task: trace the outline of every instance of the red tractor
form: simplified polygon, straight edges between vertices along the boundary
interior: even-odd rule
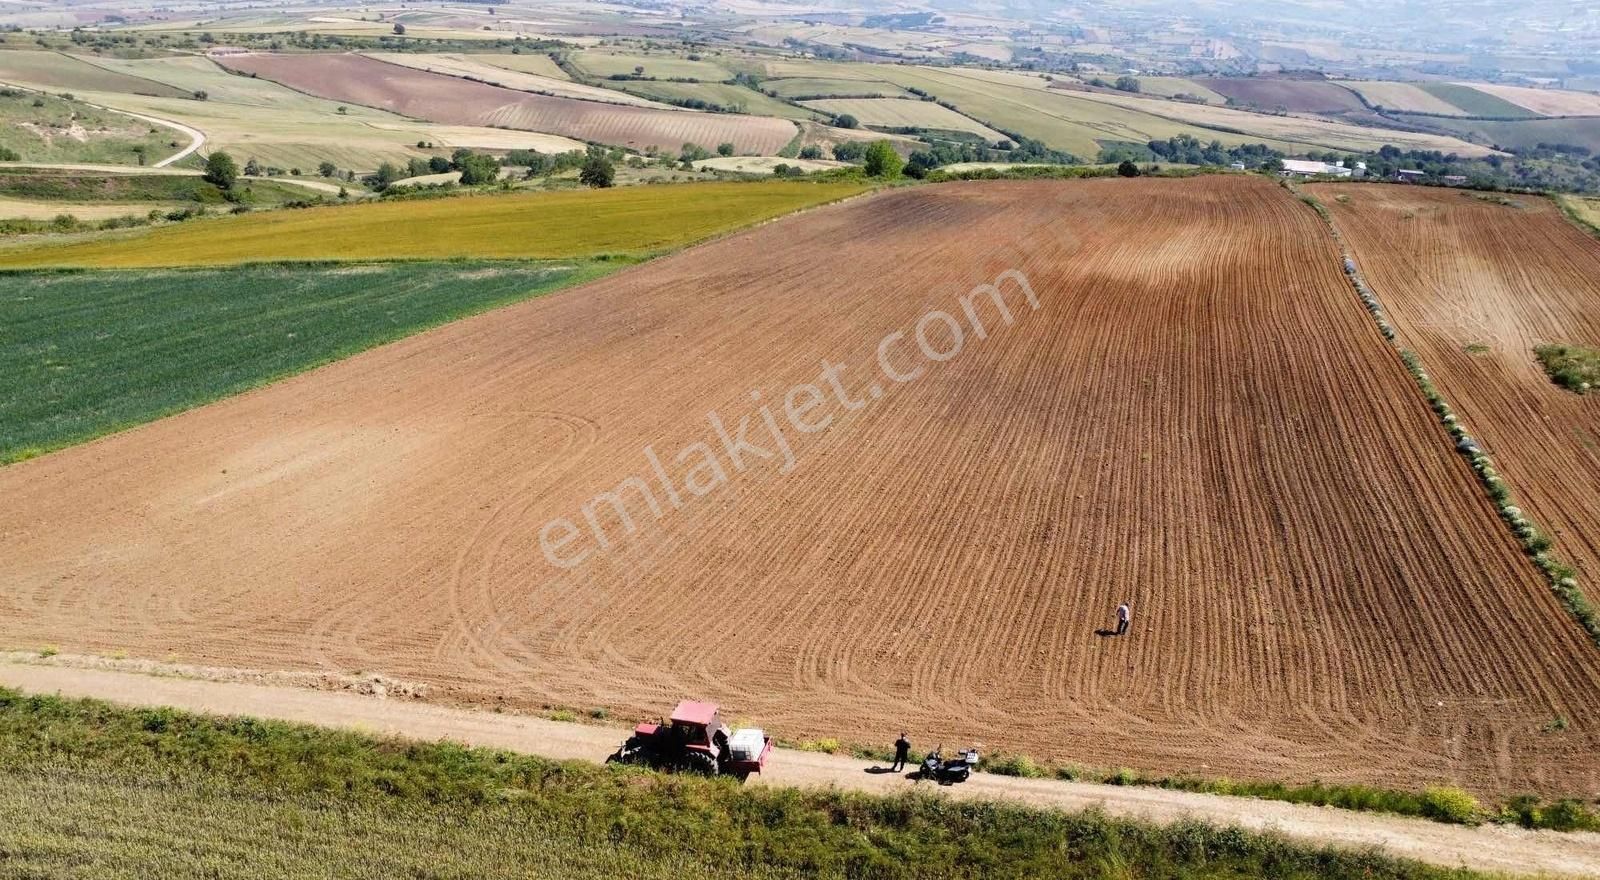
[[[771,751],[771,739],[759,729],[731,730],[722,722],[716,704],[683,700],[674,710],[670,720],[659,723],[641,723],[607,762],[648,766],[658,770],[696,773],[708,776],[729,775],[743,781],[748,775],[762,770]]]

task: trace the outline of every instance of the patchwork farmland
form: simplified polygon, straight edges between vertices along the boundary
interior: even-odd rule
[[[1151,770],[1417,786],[1448,779],[1482,792],[1584,793],[1593,783],[1600,691],[1595,649],[1522,554],[1340,272],[1338,253],[1316,213],[1260,177],[996,182],[905,188],[779,221],[555,295],[475,317],[159,423],[0,470],[9,517],[0,587],[0,642],[49,641],[65,648],[277,669],[363,669],[430,683],[451,700],[512,707],[597,706],[634,718],[688,693],[719,700],[786,736],[871,741],[903,726],[1040,757]],[[700,443],[724,464],[704,497],[653,495],[659,517],[633,497],[634,532],[611,518],[563,543],[588,558],[564,569],[539,546],[547,527],[651,470],[647,447],[685,488],[684,451]],[[827,429],[792,436],[794,468],[776,450],[733,464],[708,424],[713,411],[763,444],[760,409],[819,377],[823,363],[846,365],[810,411]],[[1040,305],[1005,281],[1012,324],[982,295],[967,314],[959,298],[1010,269],[1027,277]],[[1573,234],[1557,272],[1585,273],[1600,243]],[[1133,638],[1096,636],[1121,600],[1135,607]],[[875,354],[896,331],[894,356],[916,379],[890,383]],[[922,359],[913,331],[937,310],[930,346],[947,360]],[[1448,264],[1396,248],[1426,271]],[[1555,716],[1571,723],[1559,736],[1541,729]]]
[[[733,142],[741,153],[773,155],[798,134],[792,122],[773,118],[629,106],[523,92],[388,63],[360,55],[297,55],[241,54],[217,59],[226,67],[266,78],[322,98],[359,104],[440,123],[489,126],[557,134],[576,139],[645,149],[652,146],[671,152],[686,142],[709,148],[725,142]]]

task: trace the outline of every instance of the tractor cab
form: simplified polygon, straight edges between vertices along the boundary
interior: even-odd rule
[[[685,748],[698,751],[704,751],[720,760],[727,759],[728,728],[722,723],[716,704],[684,700],[680,702],[674,710],[670,719],[670,735]]]

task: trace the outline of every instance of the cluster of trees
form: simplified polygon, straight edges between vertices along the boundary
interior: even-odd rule
[[[979,143],[939,141],[911,154],[906,172],[910,176],[921,178],[929,171],[946,165],[969,162],[990,162],[997,161],[1048,164],[1076,164],[1080,161],[1073,154],[1053,149],[1038,141],[1014,135],[1015,139],[1001,141],[993,147]]]
[[[582,166],[588,160],[588,153],[577,150],[554,154],[544,154],[529,150],[511,150],[502,162],[505,166],[525,167],[525,179],[547,176]]]
[[[1109,82],[1102,78],[1098,77],[1091,78],[1088,82],[1089,85],[1101,88],[1110,88],[1131,93],[1141,93],[1141,85],[1136,77],[1129,75],[1118,76],[1114,82]]]
[[[1164,141],[1154,140],[1148,142],[1147,147],[1156,158],[1175,163],[1202,165],[1223,165],[1241,161],[1248,167],[1257,167],[1285,157],[1284,153],[1259,143],[1224,147],[1220,140],[1213,140],[1204,144],[1190,134],[1180,134]]]
[[[1102,164],[1120,163],[1125,160],[1136,162],[1154,161],[1206,166],[1222,166],[1240,162],[1250,168],[1271,167],[1286,155],[1263,144],[1248,144],[1226,147],[1218,140],[1203,142],[1189,134],[1181,134],[1165,140],[1152,140],[1143,145],[1127,144],[1103,148],[1098,160]]]
[[[501,161],[490,155],[476,153],[466,148],[457,148],[449,159],[437,155],[428,159],[412,158],[403,166],[387,161],[380,164],[374,173],[363,178],[363,182],[372,189],[381,192],[397,181],[413,177],[445,173],[453,171],[460,173],[460,184],[469,186],[494,182],[500,175]],[[324,169],[332,163],[323,163]]]
[[[1541,144],[1532,149],[1512,150],[1508,156],[1465,157],[1438,151],[1404,150],[1387,144],[1375,153],[1361,154],[1311,153],[1307,157],[1322,161],[1363,161],[1367,163],[1369,176],[1389,177],[1401,169],[1422,171],[1429,179],[1456,176],[1467,178],[1467,185],[1481,189],[1542,189],[1591,192],[1600,190],[1600,162],[1581,146]]]

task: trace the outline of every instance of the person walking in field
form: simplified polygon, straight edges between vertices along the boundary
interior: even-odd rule
[[[909,758],[911,745],[906,732],[902,731],[895,743],[895,759],[890,771],[897,772],[903,770]]]
[[[1131,610],[1128,603],[1124,602],[1116,608],[1117,623],[1115,634],[1121,636],[1125,634],[1129,628],[1131,617]]]

